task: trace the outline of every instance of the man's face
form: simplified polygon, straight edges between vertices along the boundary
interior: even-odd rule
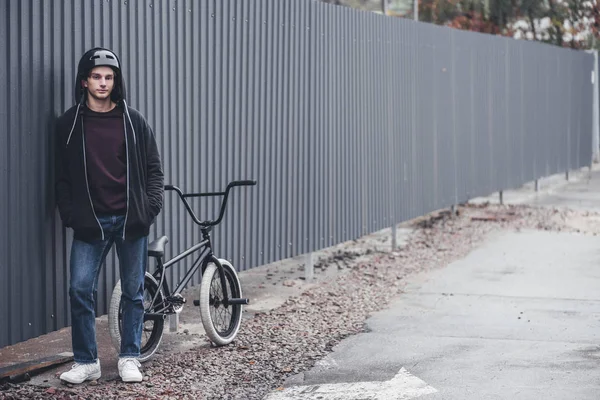
[[[115,73],[112,68],[105,66],[100,66],[92,69],[89,74],[87,80],[83,81],[83,85],[88,89],[88,93],[94,98],[98,100],[105,100],[109,98],[114,87],[115,77]]]

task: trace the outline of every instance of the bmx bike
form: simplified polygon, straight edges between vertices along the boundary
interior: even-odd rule
[[[193,221],[200,226],[202,237],[201,241],[169,260],[163,263],[165,245],[169,242],[167,236],[162,236],[148,245],[148,256],[156,259],[156,268],[154,273],[146,272],[144,282],[144,314],[139,361],[144,362],[152,358],[159,347],[163,337],[165,320],[168,315],[180,313],[187,301],[181,294],[196,272],[201,268],[201,277],[198,294],[192,303],[199,308],[202,323],[209,339],[217,346],[223,346],[232,342],[238,333],[241,323],[243,305],[249,304],[249,300],[242,297],[242,289],[235,269],[229,261],[218,258],[213,254],[213,248],[210,234],[213,227],[217,226],[223,218],[230,190],[235,187],[257,185],[255,180],[230,181],[224,192],[198,193],[184,194],[177,186],[165,185],[165,191],[173,191],[177,193]],[[109,330],[113,346],[120,352],[122,321],[121,293],[121,283],[119,279],[113,290],[108,311]],[[223,196],[218,217],[215,221],[200,221],[189,205],[187,198]],[[166,270],[186,258],[199,252],[198,258],[187,272],[172,292],[165,277]]]

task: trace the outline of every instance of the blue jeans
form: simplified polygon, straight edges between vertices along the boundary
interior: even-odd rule
[[[120,357],[139,357],[144,312],[143,301],[144,279],[147,263],[147,254],[148,238],[144,237],[133,241],[123,240],[124,216],[107,216],[98,218],[105,233],[105,240],[100,240],[90,243],[74,240],[71,249],[70,272],[70,288],[69,292],[71,305],[72,333],[72,344],[75,361],[79,363],[93,363],[98,359],[97,350],[95,318],[95,302],[100,269],[112,245],[116,244],[117,255],[119,260],[122,295],[121,300],[123,314]]]

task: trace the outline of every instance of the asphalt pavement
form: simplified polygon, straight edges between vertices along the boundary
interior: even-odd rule
[[[334,348],[332,353],[310,370],[288,380],[284,390],[275,391],[266,398],[270,400],[303,399],[476,399],[600,399],[600,237],[583,233],[549,232],[541,230],[499,231],[490,236],[466,257],[443,268],[420,275],[411,281],[406,290],[388,308],[373,315],[367,322],[367,332],[347,338]],[[504,201],[519,204],[566,207],[579,210],[600,211],[600,172],[595,169],[590,173],[581,173],[570,182],[564,181],[564,175],[547,179],[537,193],[532,185],[504,194]],[[477,201],[496,201],[496,196]]]

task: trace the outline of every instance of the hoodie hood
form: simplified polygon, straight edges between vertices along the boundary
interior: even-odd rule
[[[66,147],[69,144],[79,116],[82,110],[81,106],[86,104],[87,98],[87,89],[81,83],[81,81],[87,79],[90,70],[98,66],[109,66],[116,71],[116,77],[114,87],[111,93],[111,100],[122,107],[125,115],[132,129],[133,143],[137,145],[137,137],[134,126],[126,101],[126,87],[121,63],[115,53],[108,49],[97,47],[86,52],[81,58],[78,64],[77,74],[75,78],[74,93],[74,99],[77,105],[72,124],[66,143]]]
[[[115,53],[108,49],[100,47],[96,47],[87,51],[80,59],[78,65],[77,74],[75,78],[74,93],[74,101],[80,105],[86,103],[86,98],[87,90],[82,86],[81,81],[86,79],[90,70],[97,66],[108,66],[114,69],[117,73],[114,87],[111,93],[111,100],[118,104],[126,99],[126,88],[122,65],[120,60]]]

